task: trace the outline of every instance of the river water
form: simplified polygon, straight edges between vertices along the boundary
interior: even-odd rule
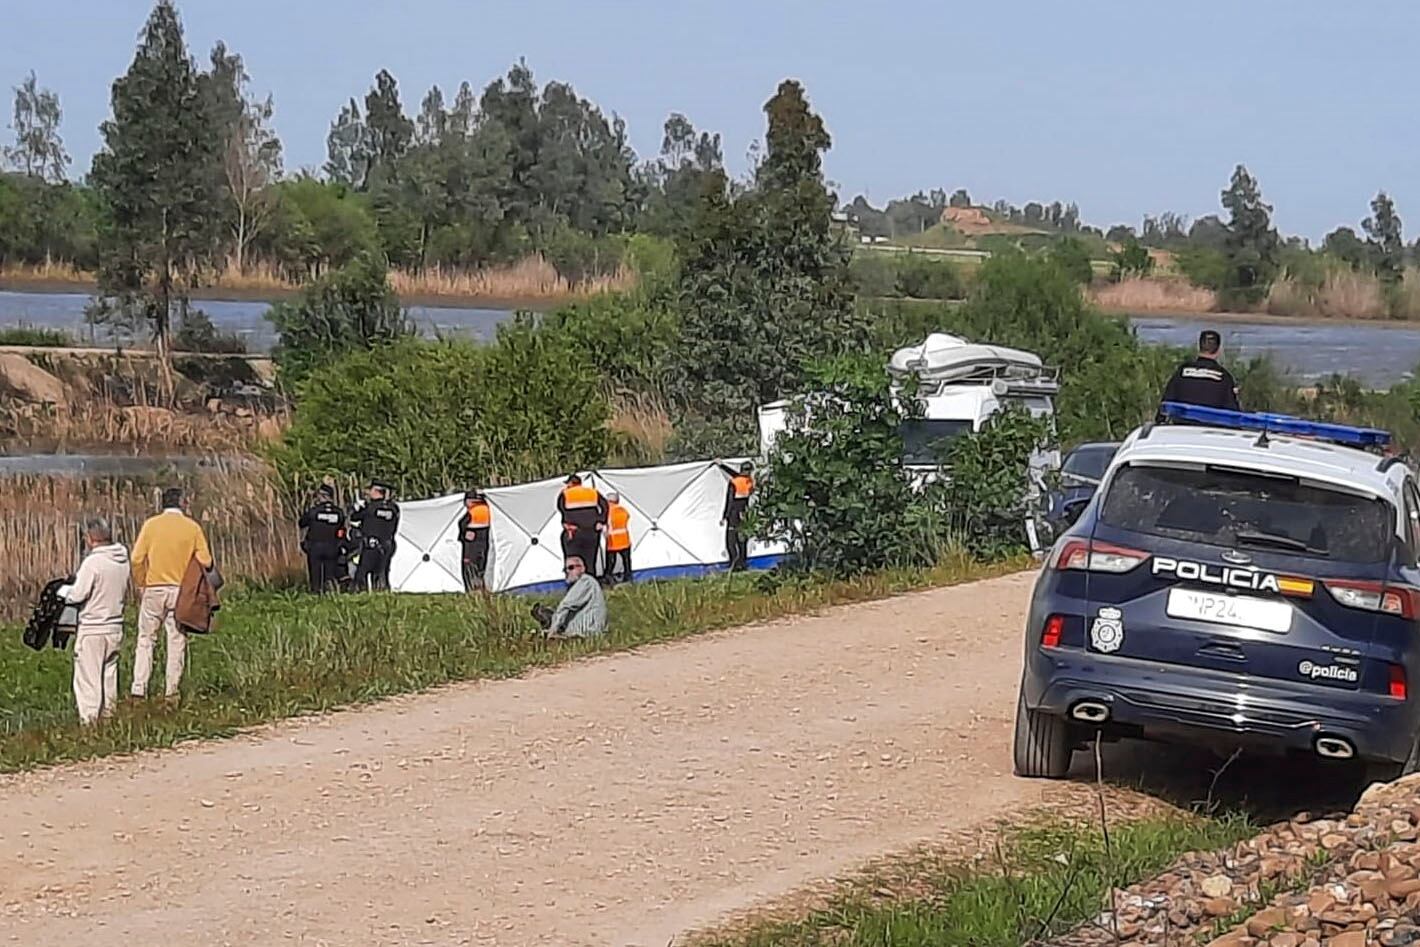
[[[1420,361],[1420,325],[1253,322],[1229,319],[1214,324],[1224,336],[1225,359],[1266,354],[1301,383],[1310,383],[1336,372],[1357,376],[1366,387],[1383,388],[1409,377]],[[84,308],[90,297],[82,294],[0,292],[0,327],[24,325],[62,329],[84,339]],[[498,324],[510,316],[507,310],[459,307],[411,307],[408,313],[425,335],[459,335],[476,339],[491,339]],[[269,306],[265,302],[200,300],[195,303],[221,329],[241,334],[252,352],[267,352],[275,340],[271,327],[263,318]],[[1188,347],[1194,346],[1199,330],[1210,323],[1202,320],[1141,316],[1132,320],[1144,341]]]
[[[90,299],[89,295],[73,293],[27,293],[0,291],[0,328],[20,325],[63,330],[80,340],[89,339],[83,311]],[[424,335],[455,335],[481,340],[491,339],[498,324],[510,316],[507,310],[460,307],[434,307],[416,306],[407,308],[408,315]],[[207,315],[218,329],[235,333],[245,339],[249,352],[260,353],[269,351],[275,341],[272,325],[263,318],[271,304],[263,301],[194,300],[193,305]],[[101,344],[108,340],[101,332],[96,341]]]

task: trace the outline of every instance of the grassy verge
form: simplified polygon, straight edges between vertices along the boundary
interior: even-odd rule
[[[182,706],[168,710],[157,704],[125,705],[110,723],[88,731],[76,725],[70,692],[71,654],[52,651],[37,654],[23,647],[17,628],[0,636],[0,772],[165,746],[192,739],[225,736],[252,725],[379,699],[453,681],[513,676],[532,668],[558,664],[589,653],[616,651],[712,630],[1008,572],[1025,566],[1021,560],[987,566],[958,558],[930,570],[891,571],[840,582],[749,574],[640,585],[614,590],[609,597],[612,632],[596,642],[549,645],[530,632],[529,600],[519,596],[449,596],[373,595],[317,599],[294,591],[237,593],[225,604],[218,633],[191,642]],[[128,634],[120,666],[122,688],[131,680],[133,634]]]
[[[1109,888],[1126,886],[1157,874],[1184,853],[1222,848],[1257,833],[1257,828],[1244,817],[1202,818],[1173,813],[1111,827],[1108,851],[1098,827],[1058,821],[1009,829],[998,851],[983,861],[930,861],[893,868],[894,887],[900,889],[904,877],[913,894],[908,898],[887,897],[869,878],[826,907],[796,921],[769,923],[725,937],[710,936],[697,941],[697,947],[931,947],[938,945],[969,945],[973,947],[1015,947],[1064,932],[1102,913]]]

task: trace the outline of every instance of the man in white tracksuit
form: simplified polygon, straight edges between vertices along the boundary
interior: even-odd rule
[[[123,635],[124,607],[130,576],[129,556],[125,546],[113,541],[112,531],[106,523],[96,520],[86,525],[87,553],[72,584],[59,589],[61,596],[70,603],[80,606],[74,649],[73,691],[80,720],[87,725],[113,713],[118,697],[118,661]]]

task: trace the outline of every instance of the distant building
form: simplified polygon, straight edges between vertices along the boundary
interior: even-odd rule
[[[942,210],[941,219],[942,224],[951,226],[960,231],[989,228],[993,223],[984,210],[978,207],[960,207],[948,206]]]

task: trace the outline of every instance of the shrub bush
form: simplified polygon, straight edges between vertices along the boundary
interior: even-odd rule
[[[431,342],[410,338],[373,350],[353,351],[311,372],[304,382],[292,423],[274,458],[289,485],[300,489],[325,474],[361,478],[378,476],[389,479],[404,495],[427,496],[483,485],[528,481],[600,464],[606,453],[609,407],[597,372],[558,335],[539,331],[527,317],[501,327],[495,343],[481,346],[466,342]]]
[[[1019,410],[1002,413],[981,432],[956,439],[945,454],[951,476],[924,487],[915,485],[918,476],[903,464],[902,422],[920,414],[920,403],[911,397],[895,398],[881,362],[872,357],[851,357],[824,363],[814,368],[815,393],[791,401],[785,431],[780,434],[762,477],[749,528],[762,538],[785,542],[801,567],[844,575],[892,567],[929,565],[962,546],[981,558],[998,559],[1025,549],[1024,523],[1030,454],[1048,435],[1048,425]]]
[[[278,332],[278,341],[272,352],[282,383],[294,389],[316,368],[352,351],[388,344],[413,333],[413,327],[406,318],[388,281],[384,260],[366,252],[345,266],[307,285],[296,299],[272,306],[266,317]]]

